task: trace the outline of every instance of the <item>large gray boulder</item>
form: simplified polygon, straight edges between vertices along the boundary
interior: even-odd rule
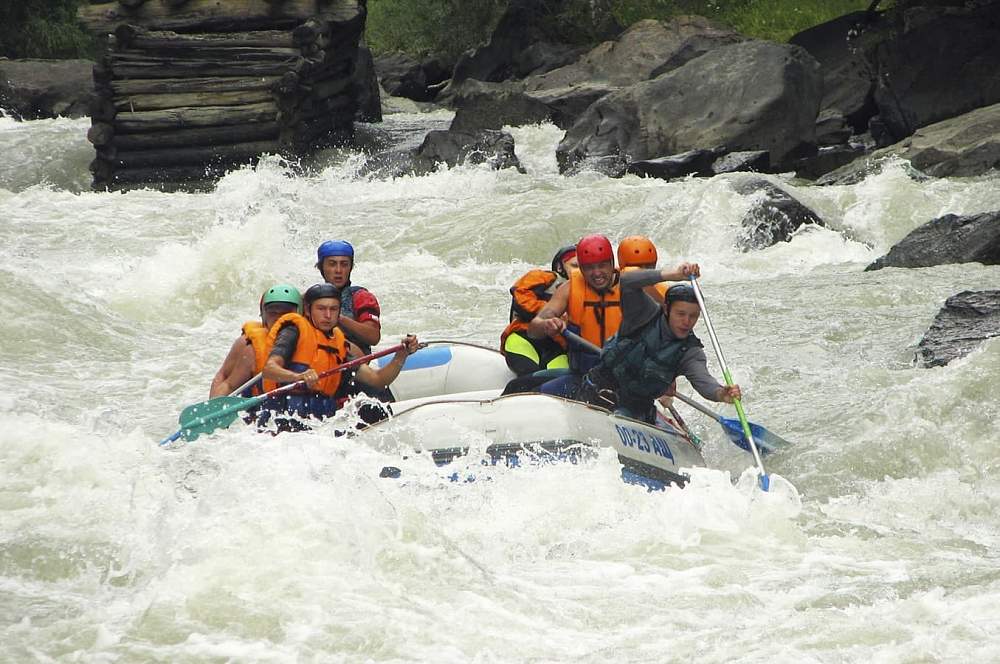
[[[953,360],[968,354],[988,338],[1000,336],[1000,289],[987,291],[964,291],[948,298],[927,332],[918,345],[919,353],[925,366],[929,367],[946,365]]]
[[[900,140],[921,127],[985,106],[1000,102],[1000,22],[1000,1],[983,0],[964,7],[914,7],[904,11],[901,24],[894,37],[877,43],[871,55],[876,68],[875,101],[882,119],[895,139]]]
[[[0,58],[0,107],[18,119],[29,120],[51,118],[62,116],[75,118],[88,116],[94,93],[92,74],[94,63],[88,60],[43,60],[39,59],[15,60]]]
[[[987,265],[1000,264],[1000,211],[967,216],[948,215],[935,219],[915,229],[891,248],[888,254],[878,259],[866,268],[867,271],[890,267],[929,267],[943,264],[977,262]]]
[[[764,41],[747,41],[714,49],[675,70],[608,95],[593,104],[568,131],[556,150],[561,171],[569,169],[582,159],[621,154],[631,162],[698,149],[767,150],[776,165],[815,149],[815,122],[822,93],[822,81],[818,63],[801,47]]]
[[[635,23],[616,39],[600,44],[571,64],[525,79],[525,86],[528,91],[564,88],[597,83],[615,88],[628,86],[674,69],[714,48],[738,42],[744,38],[726,27],[699,16],[683,16],[667,21],[645,20]]]

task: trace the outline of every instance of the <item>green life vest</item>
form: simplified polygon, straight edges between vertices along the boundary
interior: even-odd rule
[[[617,335],[609,341],[602,352],[601,363],[604,372],[611,375],[616,383],[619,404],[636,404],[640,402],[646,405],[666,391],[677,376],[678,368],[684,353],[691,347],[703,347],[702,342],[693,334],[682,340],[674,339],[665,343],[663,339],[671,336],[664,316],[660,315],[640,329],[625,337]]]

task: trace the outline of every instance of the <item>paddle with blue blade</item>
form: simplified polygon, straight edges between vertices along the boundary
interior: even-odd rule
[[[268,399],[304,386],[305,380],[287,384],[261,395],[248,398],[233,396],[218,397],[186,407],[182,412],[179,418],[180,429],[172,435],[160,442],[161,447],[182,437],[187,441],[193,441],[200,435],[230,426],[237,418],[240,412],[254,407]],[[396,345],[355,359],[322,372],[317,377],[322,378],[340,372],[347,371],[382,356],[394,353],[404,348],[404,343]],[[420,344],[421,349],[426,344]]]
[[[714,349],[723,372],[724,379],[727,386],[732,386],[734,384],[704,301],[702,293],[696,277],[692,274],[689,278],[704,319]],[[763,466],[760,453],[745,413],[740,399],[734,399],[733,403],[737,411],[741,427],[755,461],[758,471],[760,488],[764,491],[768,491],[770,484],[770,479]]]
[[[694,400],[677,392],[674,396],[681,401],[718,422],[729,439],[737,446],[747,451],[751,451],[750,444],[743,429],[742,423],[737,419],[723,417]],[[792,444],[761,425],[748,420],[751,433],[762,454],[770,452],[775,452]]]

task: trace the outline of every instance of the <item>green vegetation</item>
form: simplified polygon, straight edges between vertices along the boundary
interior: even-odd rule
[[[77,0],[0,0],[0,55],[12,58],[58,58],[93,57],[96,52],[96,41],[76,19]]]
[[[546,32],[571,43],[593,42],[594,27],[589,24],[593,8],[601,5],[625,27],[645,18],[664,19],[681,14],[699,14],[719,21],[748,36],[785,42],[797,32],[853,11],[866,10],[872,0],[595,0],[538,0],[548,12]],[[367,39],[375,53],[399,50],[415,55],[438,54],[454,58],[464,51],[486,41],[507,4],[506,0],[369,0]]]
[[[492,30],[507,4],[506,0],[369,0],[366,30],[366,39],[369,46],[376,53],[401,51],[418,56],[434,54],[453,61],[464,51],[488,40]]]

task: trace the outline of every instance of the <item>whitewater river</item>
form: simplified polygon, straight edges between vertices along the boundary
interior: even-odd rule
[[[356,178],[362,157],[334,158],[314,175],[300,176],[276,160],[227,175],[211,193],[91,193],[86,119],[16,123],[0,117],[0,582],[0,661],[7,662],[562,662],[1000,662],[1000,338],[942,369],[914,366],[914,348],[947,297],[964,289],[1000,288],[1000,268],[975,264],[864,273],[863,268],[916,226],[944,213],[973,213],[1000,208],[1000,177],[914,182],[899,164],[852,187],[785,186],[831,224],[764,251],[740,253],[734,247],[740,219],[753,200],[733,192],[733,176],[675,182],[558,175],[553,152],[562,132],[548,125],[513,130],[527,175],[472,166],[389,182]],[[378,479],[378,470],[395,458],[321,430],[270,438],[237,426],[173,449],[159,448],[184,406],[207,398],[209,382],[244,320],[254,318],[260,292],[274,282],[314,283],[315,247],[324,239],[347,238],[357,247],[356,280],[382,301],[383,339],[391,342],[406,333],[495,344],[509,308],[508,285],[530,267],[547,264],[554,248],[590,232],[651,235],[667,263],[697,259],[713,321],[752,418],[795,443],[765,463],[799,492],[762,497],[743,473],[753,460],[729,444],[715,424],[687,408],[682,411],[706,440],[707,469],[693,471],[689,488],[655,493],[622,482],[612,452],[582,464],[486,470],[471,484],[449,484],[429,462],[406,481]],[[387,124],[401,137],[412,126],[441,126],[448,116],[393,115]],[[476,454],[459,468],[477,469]]]

